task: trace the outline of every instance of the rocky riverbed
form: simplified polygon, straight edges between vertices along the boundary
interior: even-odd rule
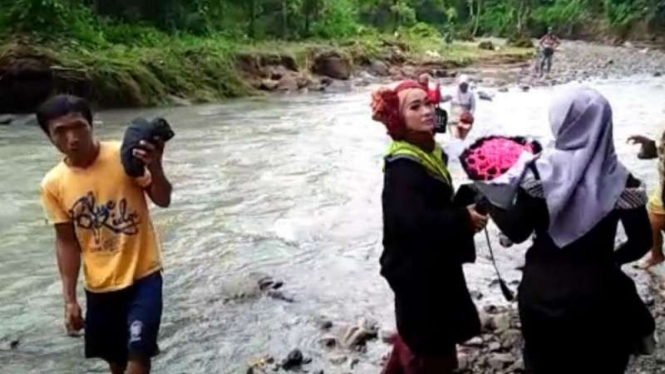
[[[665,74],[665,52],[650,46],[633,44],[628,42],[621,46],[613,46],[576,41],[564,41],[554,57],[553,69],[550,75],[544,78],[537,77],[534,72],[534,66],[536,61],[535,50],[533,59],[498,54],[492,58],[481,59],[469,66],[454,66],[454,64],[423,61],[416,63],[399,57],[404,54],[395,46],[395,54],[387,60],[374,60],[356,69],[350,81],[342,81],[330,79],[314,80],[311,86],[302,86],[309,89],[334,91],[349,90],[353,88],[405,79],[416,79],[421,73],[428,73],[445,85],[452,85],[459,74],[469,74],[479,86],[490,90],[503,91],[514,89],[528,90],[533,87],[551,86],[576,81],[584,81],[592,79],[612,79],[635,75],[650,75],[656,77]],[[308,81],[296,73],[292,72],[285,74],[273,74],[274,80],[267,79],[257,83],[257,88],[284,92],[297,91],[295,81]],[[498,50],[505,48],[503,40],[485,40],[478,42],[478,48],[491,48]],[[347,77],[351,76],[350,70],[341,67],[334,63],[324,68],[345,71]],[[324,73],[330,76],[341,76],[333,71],[334,74]],[[278,71],[284,72],[283,67],[277,67]]]
[[[552,73],[546,78],[539,78],[535,76],[534,71],[535,58],[528,62],[497,69],[479,69],[480,81],[486,81],[491,85],[512,85],[516,84],[524,89],[533,86],[548,86],[576,81],[584,81],[592,79],[614,79],[637,75],[647,75],[659,77],[665,73],[665,53],[661,50],[644,45],[638,46],[628,43],[621,46],[612,46],[574,41],[564,41],[554,57]],[[485,76],[489,76],[488,80]]]
[[[633,75],[651,75],[658,77],[665,73],[665,55],[662,51],[645,45],[637,46],[629,42],[619,47],[579,42],[565,42],[555,57],[553,73],[553,79],[563,82],[593,78],[599,78],[603,79],[623,77]]]
[[[248,365],[248,373],[256,374],[280,372],[322,373],[331,372],[351,373],[363,360],[367,360],[367,351],[379,345],[385,347],[386,351],[378,362],[372,362],[376,367],[376,373],[380,372],[380,367],[387,361],[390,349],[389,345],[395,333],[389,331],[380,331],[380,327],[375,322],[363,320],[355,324],[337,327],[332,321],[321,321],[317,323],[320,330],[320,336],[317,341],[326,358],[321,362],[315,362],[310,358],[304,356],[300,349],[295,349],[282,359],[277,359],[269,355],[259,357]],[[459,373],[472,374],[498,373],[505,374],[524,373],[524,364],[521,351],[522,341],[519,318],[514,307],[487,306],[480,313],[482,328],[482,335],[471,339],[459,348]]]
[[[355,324],[338,326],[332,321],[322,320],[316,322],[319,332],[317,339],[320,358],[316,363],[311,357],[305,357],[300,349],[296,348],[283,359],[277,359],[268,354],[258,357],[248,364],[247,374],[285,373],[289,372],[322,374],[327,373],[336,373],[351,374],[360,363],[375,367],[378,374],[389,357],[390,345],[394,332],[384,330],[375,322],[363,320]],[[525,373],[525,369],[522,351],[524,341],[520,330],[521,325],[515,305],[503,306],[487,305],[479,311],[482,327],[482,334],[474,338],[458,347],[459,374],[518,374]],[[633,357],[627,374],[653,374],[665,372],[665,349],[661,345],[652,356]],[[646,297],[645,301],[650,307],[657,320],[657,335],[661,341],[665,335],[665,302],[659,293],[657,297]],[[384,351],[380,360],[372,360],[367,351]]]
[[[665,348],[663,345],[665,337],[665,300],[659,293],[658,295],[650,306],[651,311],[656,319],[657,330],[656,334],[658,338],[659,343],[655,353],[649,356],[643,356],[635,358],[631,364],[628,373],[631,374],[650,374],[665,373]],[[659,281],[663,281],[661,277]]]
[[[537,77],[534,72],[534,66],[536,61],[535,50],[533,59],[526,61],[508,61],[503,63],[491,60],[483,61],[465,68],[441,70],[431,69],[430,73],[439,77],[444,84],[452,84],[456,76],[462,73],[471,75],[479,86],[502,91],[513,89],[527,90],[533,87],[551,86],[576,81],[581,81],[601,79],[614,79],[637,75],[647,75],[659,77],[665,74],[665,53],[661,50],[645,45],[635,45],[628,43],[621,46],[613,46],[576,41],[564,41],[554,57],[553,69],[549,76],[544,78]],[[393,78],[413,77],[408,66],[405,71],[392,75]],[[500,41],[495,44],[500,45]]]

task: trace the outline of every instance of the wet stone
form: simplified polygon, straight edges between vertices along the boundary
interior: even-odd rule
[[[304,358],[302,353],[299,349],[295,349],[290,352],[286,359],[283,361],[281,366],[283,369],[288,371],[296,368],[301,366],[304,362]]]
[[[470,340],[464,343],[463,345],[469,347],[482,347],[484,344],[483,339],[479,337],[475,337]]]
[[[487,364],[492,368],[496,370],[501,370],[507,367],[512,364],[516,361],[515,357],[510,354],[494,353],[488,357]]]
[[[335,348],[338,344],[337,338],[331,335],[328,335],[318,340],[320,345],[329,349]]]
[[[347,356],[339,355],[340,356],[335,356],[330,358],[329,360],[333,365],[337,365],[338,366],[343,364],[348,361],[348,357]]]

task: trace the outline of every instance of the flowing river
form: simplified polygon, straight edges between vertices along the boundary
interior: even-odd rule
[[[249,361],[268,353],[280,359],[295,347],[314,359],[310,369],[326,368],[326,373],[348,373],[348,366],[331,367],[317,342],[321,335],[315,321],[326,319],[338,324],[351,324],[364,317],[378,321],[383,329],[394,329],[392,294],[379,273],[382,231],[380,197],[382,186],[382,156],[389,142],[382,125],[370,120],[369,91],[351,93],[237,100],[218,105],[135,111],[111,111],[98,113],[97,135],[103,139],[120,139],[125,125],[134,117],[164,115],[173,124],[177,135],[167,147],[164,163],[175,188],[172,207],[164,210],[153,209],[153,217],[164,244],[165,272],[165,309],[160,340],[162,352],[153,365],[155,374],[245,373]],[[60,158],[38,127],[0,127],[0,367],[0,373],[13,374],[47,373],[60,374],[108,372],[100,361],[84,361],[82,339],[66,337],[63,332],[61,288],[54,257],[52,229],[46,225],[38,200],[39,181]],[[639,133],[655,137],[663,130],[665,78],[637,77],[589,83],[609,97],[614,109],[616,146],[621,160],[652,187],[657,179],[656,162],[637,161],[635,148],[625,144],[628,135]],[[494,133],[529,135],[548,143],[547,108],[560,86],[498,94],[493,102],[481,101],[472,138]],[[466,268],[470,289],[484,295],[477,304],[502,303],[483,239],[477,236],[479,262]],[[252,273],[265,273],[285,282],[282,290],[294,303],[263,297],[226,301]],[[499,265],[514,288],[521,275],[516,269],[522,262],[524,247],[496,249]],[[389,347],[377,341],[370,346],[353,373],[378,373],[377,364]],[[450,165],[457,185],[464,180],[458,161]],[[447,134],[438,140],[451,147]]]

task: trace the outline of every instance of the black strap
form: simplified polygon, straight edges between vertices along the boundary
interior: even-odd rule
[[[531,162],[528,167],[530,171],[534,174],[535,179],[540,181],[541,179],[539,172],[536,167],[535,162]]]
[[[496,262],[487,228],[484,229],[491,260],[492,263],[499,281],[500,288],[505,299],[510,302],[514,301],[515,297],[514,294],[507,285],[502,277],[497,265]]]
[[[438,106],[437,107],[436,105],[434,114],[435,124],[435,132],[438,133],[445,133],[447,128],[448,120],[448,114],[445,110]]]

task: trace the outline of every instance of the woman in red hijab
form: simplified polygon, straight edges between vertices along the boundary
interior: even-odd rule
[[[467,289],[462,263],[475,262],[474,234],[486,226],[487,218],[477,213],[473,206],[459,206],[453,203],[454,187],[446,165],[446,156],[434,139],[434,110],[425,90],[418,82],[406,81],[393,90],[383,89],[374,93],[372,102],[373,118],[386,126],[389,135],[393,140],[385,160],[384,188],[382,197],[384,229],[384,251],[381,257],[381,272],[394,292],[398,335],[395,339],[394,350],[383,374],[451,374],[457,367],[456,345],[464,342],[480,332],[479,316]]]

